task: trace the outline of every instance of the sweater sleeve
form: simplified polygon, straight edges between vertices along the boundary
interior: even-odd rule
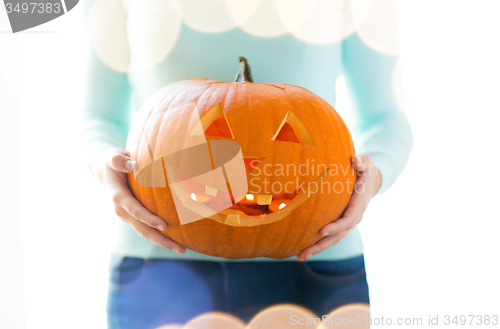
[[[388,189],[402,172],[406,166],[413,143],[413,139],[410,126],[406,116],[403,111],[402,89],[399,62],[397,32],[388,33],[382,28],[378,29],[368,26],[362,27],[360,31],[356,31],[344,39],[342,44],[343,72],[355,123],[352,131],[358,154],[366,154],[371,157],[382,176],[382,182],[377,194],[382,193]],[[370,21],[390,20],[394,23],[392,27],[397,30],[396,17],[386,17],[397,14],[395,10],[381,10],[375,7],[370,15],[377,15],[381,12],[383,17],[369,17]],[[386,43],[391,36],[396,39]]]
[[[105,0],[106,5],[96,5],[97,1],[86,1],[86,28],[89,39],[89,58],[86,70],[84,98],[80,121],[80,139],[85,170],[88,170],[88,158],[96,152],[103,151],[112,147],[118,147],[125,150],[126,140],[131,122],[131,88],[128,81],[128,76],[123,64],[128,59],[128,54],[121,52],[118,59],[111,48],[106,48],[106,44],[116,42],[116,36],[126,35],[126,25],[118,22],[126,22],[126,15],[119,1]]]

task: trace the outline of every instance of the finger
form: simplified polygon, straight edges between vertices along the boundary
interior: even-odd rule
[[[129,223],[139,235],[145,238],[159,246],[176,252],[179,254],[182,254],[186,252],[186,248],[172,240],[166,237],[156,230],[152,228],[141,222],[133,220]]]
[[[361,156],[353,156],[351,159],[352,164],[355,170],[358,171],[358,174],[363,174],[366,169],[366,165],[365,165]]]
[[[120,152],[121,151],[113,150],[115,151],[111,152],[108,158],[108,163],[111,168],[117,171],[128,173],[132,173],[134,169],[137,165],[137,162],[133,159]]]
[[[122,212],[118,211],[120,217],[126,222],[142,237],[156,244],[157,245],[166,249],[172,250],[180,254],[184,254],[187,249],[174,241],[166,237],[156,230],[143,223],[138,221],[129,214],[122,208]]]
[[[355,193],[360,194],[365,193],[367,189],[366,188],[365,184],[370,177],[369,176],[366,171],[356,177],[357,178],[354,187],[354,191]]]
[[[312,246],[307,248],[297,256],[297,260],[301,261],[305,260],[311,256],[316,254],[332,246],[337,243],[343,238],[347,235],[348,231],[344,232],[323,238],[317,242],[317,243]]]
[[[162,230],[167,230],[167,224],[164,220],[157,216],[153,214],[142,205],[132,194],[129,189],[125,188],[116,188],[113,192],[113,197],[112,197],[114,204],[123,208],[135,219],[148,225],[148,226]]]
[[[366,195],[355,192],[352,196],[350,201],[342,217],[334,222],[327,225],[321,229],[320,234],[323,237],[335,234],[344,231],[348,231],[355,227],[360,221],[367,207],[369,199]]]
[[[336,221],[325,226],[321,229],[319,234],[323,237],[328,237],[345,231],[349,231],[353,229],[361,220],[361,216],[353,216],[351,217],[343,217]]]

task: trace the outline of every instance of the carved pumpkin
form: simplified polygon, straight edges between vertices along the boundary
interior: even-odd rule
[[[240,58],[242,65],[235,82],[222,82],[209,79],[189,79],[168,85],[156,92],[141,108],[133,123],[127,142],[127,154],[138,161],[140,168],[128,177],[129,185],[135,196],[145,207],[169,223],[163,234],[189,249],[205,254],[232,259],[262,257],[279,259],[296,255],[319,240],[321,228],[339,218],[347,206],[354,187],[356,175],[350,164],[354,149],[349,131],[336,111],[325,100],[303,88],[287,84],[252,82],[249,65],[244,58]],[[172,191],[173,176],[168,174],[169,158],[161,156],[160,148],[180,143],[197,128],[210,145],[216,141],[231,141],[241,147],[242,161],[236,172],[246,181],[248,190],[239,196],[234,190],[183,182]],[[195,209],[198,204],[205,209],[217,209],[213,214],[185,224],[181,223],[174,198],[179,192],[192,197],[190,211],[204,213]],[[180,149],[180,163],[199,164],[204,151],[187,153]],[[226,200],[231,200],[229,207],[221,208],[216,198],[225,194]],[[210,153],[211,165],[213,170],[215,157]],[[198,123],[190,120],[193,116],[200,118]],[[180,181],[190,173],[182,172]]]

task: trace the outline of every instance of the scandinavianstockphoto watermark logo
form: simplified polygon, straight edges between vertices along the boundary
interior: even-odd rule
[[[55,19],[63,15],[72,9],[78,4],[79,0],[3,0],[12,31],[14,33],[26,30],[38,26]]]

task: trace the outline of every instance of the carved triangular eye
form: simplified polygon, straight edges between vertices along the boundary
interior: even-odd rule
[[[290,142],[301,143],[300,142],[294,132],[289,123],[285,122],[285,123],[281,128],[276,136],[274,140],[281,141],[286,141]]]
[[[213,122],[205,132],[206,137],[207,136],[218,137],[229,138],[233,138],[232,133],[227,122],[225,117],[217,119]]]
[[[270,139],[273,141],[281,141],[298,143],[303,144],[310,144],[315,145],[315,144],[306,127],[294,113],[290,109],[286,115],[279,127],[275,135]]]
[[[220,103],[216,105],[201,117],[200,120],[192,130],[191,133],[192,134],[200,131],[200,124],[206,136],[226,138],[234,139],[234,136],[228,122]]]
[[[246,168],[249,173],[251,173],[253,172],[255,168],[257,168],[264,159],[266,159],[266,157],[244,157],[243,160]]]

